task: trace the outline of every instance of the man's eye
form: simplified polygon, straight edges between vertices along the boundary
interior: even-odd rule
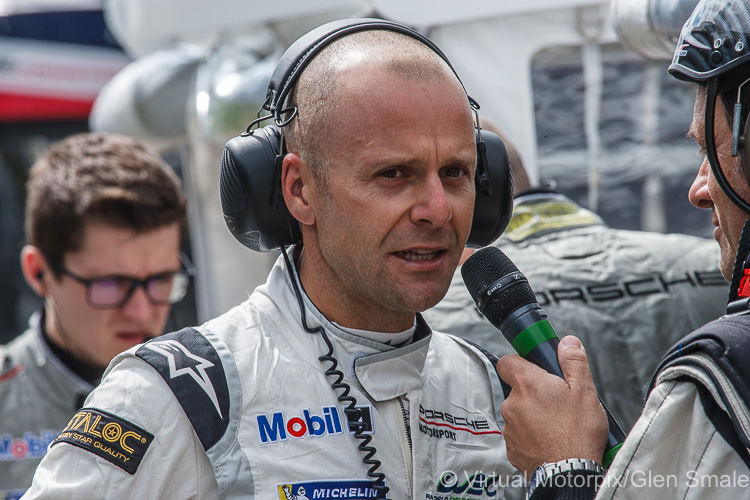
[[[383,171],[378,174],[381,177],[383,177],[391,179],[401,177],[403,174],[401,170],[397,169],[393,168],[395,169],[390,169]]]
[[[460,167],[451,167],[453,168],[449,168],[444,171],[444,175],[447,177],[451,177],[456,178],[467,175],[467,171],[464,168]]]

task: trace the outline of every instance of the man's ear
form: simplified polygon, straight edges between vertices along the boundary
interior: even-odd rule
[[[46,260],[41,251],[36,247],[31,245],[27,245],[22,248],[20,259],[21,261],[21,267],[24,278],[37,295],[44,297],[47,292],[47,287],[44,281],[45,274],[49,274]]]
[[[311,225],[315,223],[315,214],[310,203],[310,196],[314,190],[314,181],[308,167],[300,158],[298,154],[294,153],[288,153],[284,158],[282,163],[281,186],[284,199],[289,210],[293,217],[299,221],[302,225]]]

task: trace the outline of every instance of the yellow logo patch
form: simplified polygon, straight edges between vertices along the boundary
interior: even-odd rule
[[[52,446],[62,442],[77,446],[93,453],[116,465],[132,475],[136,472],[139,465],[154,436],[150,433],[131,423],[121,418],[103,411],[91,408],[82,408],[74,416],[53,442]]]

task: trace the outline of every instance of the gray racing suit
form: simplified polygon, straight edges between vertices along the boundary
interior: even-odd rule
[[[48,446],[69,421],[93,387],[66,367],[50,350],[43,338],[41,328],[44,313],[40,311],[30,317],[28,330],[5,346],[0,346],[0,499],[18,499],[31,482],[34,471],[46,452]]]
[[[432,331],[419,315],[413,342],[396,348],[347,333],[330,323],[302,293],[308,331],[301,319],[299,302],[281,256],[264,285],[257,288],[246,302],[198,328],[169,334],[127,351],[113,360],[103,379],[43,459],[25,499],[86,498],[88,491],[107,499],[219,498],[288,499],[294,498],[341,499],[375,498],[374,482],[367,469],[384,474],[391,499],[483,499],[522,498],[524,481],[506,459],[500,412],[503,390],[492,361],[479,349],[462,339]],[[319,327],[327,334],[344,384],[333,390],[332,362],[321,357],[329,351]],[[344,386],[356,400],[356,413],[345,412]],[[360,445],[373,447],[365,465]]]
[[[667,349],[686,334],[723,314],[728,294],[728,285],[719,272],[719,248],[715,241],[686,235],[650,233],[609,228],[597,215],[581,207],[565,196],[551,192],[534,192],[516,197],[512,220],[504,235],[495,242],[527,277],[540,305],[548,314],[551,323],[560,337],[570,334],[578,336],[586,347],[594,380],[600,395],[624,430],[630,429],[641,413],[648,384],[661,357]],[[511,346],[489,322],[478,313],[458,270],[455,274],[448,293],[441,303],[423,315],[436,330],[448,331],[477,343],[500,356],[514,352]]]

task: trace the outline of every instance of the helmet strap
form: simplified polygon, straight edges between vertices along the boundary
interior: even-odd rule
[[[716,103],[719,94],[718,89],[718,79],[713,79],[708,82],[706,92],[706,102],[704,116],[704,127],[706,150],[708,160],[715,179],[725,194],[735,205],[748,214],[750,214],[750,204],[741,197],[731,185],[722,170],[716,149],[714,130],[714,126]]]
[[[737,90],[737,99],[734,106],[731,154],[734,157],[738,156],[740,149],[744,148],[747,133],[742,127],[742,110],[743,106],[742,99],[742,88],[750,79],[750,77],[740,85]]]

